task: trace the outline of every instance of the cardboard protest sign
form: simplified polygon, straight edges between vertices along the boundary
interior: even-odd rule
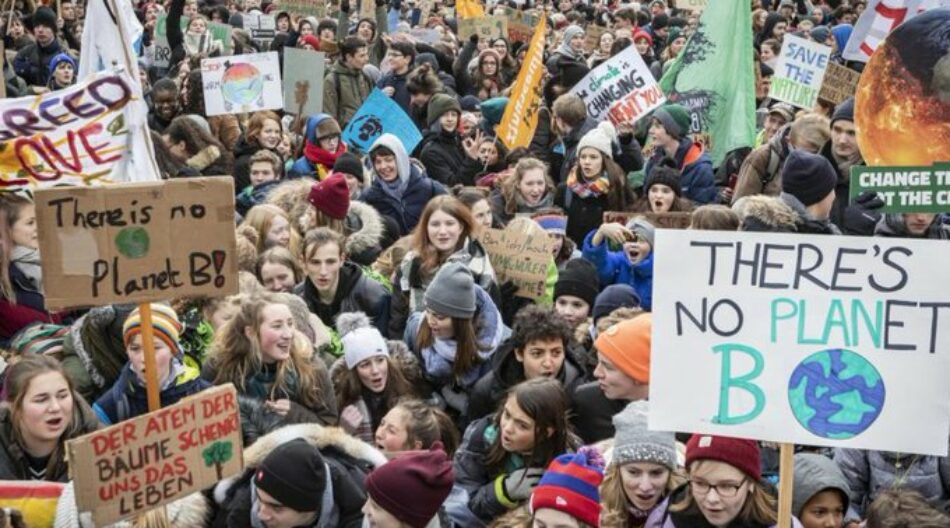
[[[280,11],[286,11],[293,15],[300,17],[312,16],[319,20],[325,17],[327,4],[322,0],[280,0]]]
[[[700,13],[707,7],[709,0],[676,0],[675,4],[678,9],[685,9]]]
[[[850,195],[852,200],[864,192],[870,191],[875,192],[886,204],[878,211],[892,213],[943,213],[950,212],[950,164],[938,164],[930,167],[874,167],[856,166],[851,168]]]
[[[601,121],[608,118],[616,125],[620,123],[632,124],[664,103],[666,99],[657,82],[634,46],[630,46],[600,65],[585,76],[570,92],[579,96],[585,101],[588,116],[596,120]]]
[[[894,28],[927,10],[950,7],[950,0],[870,0],[855,25],[854,29],[842,54],[843,58],[854,61],[867,62],[881,43]]]
[[[75,482],[76,501],[80,514],[91,511],[94,524],[101,526],[137,515],[206,488],[241,471],[243,467],[242,437],[236,391],[232,383],[211,388],[184,399],[178,403],[69,441],[66,445],[71,475]]]
[[[803,108],[812,108],[816,103],[832,50],[828,47],[809,40],[791,35],[786,35],[775,70],[775,74],[772,79],[769,97]]]
[[[552,243],[546,232],[530,218],[517,218],[503,230],[495,229],[483,229],[480,236],[480,241],[488,253],[492,265],[500,282],[513,281],[518,287],[518,296],[537,300],[544,297],[549,266],[552,262]]]
[[[605,211],[603,217],[603,223],[617,223],[625,225],[630,220],[638,217],[647,221],[657,228],[674,229],[686,229],[690,227],[692,214],[691,212],[669,212],[661,213],[639,212]]]
[[[458,31],[460,40],[464,41],[468,40],[471,36],[477,34],[481,40],[492,40],[498,38],[507,38],[508,34],[508,21],[506,17],[490,16],[482,16],[475,18],[460,18],[458,21]]]
[[[375,0],[359,0],[360,9],[359,14],[360,19],[367,18],[371,20],[375,20],[375,16],[376,4]]]
[[[46,306],[52,309],[120,303],[141,303],[193,295],[217,297],[238,292],[235,252],[233,179],[229,177],[181,179],[150,183],[133,183],[94,188],[60,187],[36,191],[35,197]]]
[[[325,53],[290,47],[284,49],[283,84],[283,96],[284,110],[291,114],[308,116],[322,112],[323,106],[323,84],[326,61]]]
[[[433,9],[434,0],[418,0],[416,3],[417,9],[418,7],[420,13],[419,17],[420,25],[424,27],[426,24],[431,13],[432,13]]]
[[[486,16],[481,0],[456,0],[456,7],[459,20],[459,26],[461,30],[461,20],[477,18]],[[467,37],[463,37],[464,41]]]
[[[946,456],[950,429],[950,385],[945,381],[950,369],[950,330],[945,323],[950,278],[941,267],[950,255],[950,244],[910,239],[802,235],[794,234],[659,230],[656,235],[655,262],[654,290],[649,429],[726,435],[775,442],[880,450]]]
[[[206,115],[211,116],[224,114],[254,112],[260,110],[283,109],[283,102],[278,52],[269,52],[203,59],[201,65]]]
[[[153,65],[160,67],[169,67],[172,50],[168,42],[167,33],[167,14],[160,14],[157,19],[155,29],[153,48],[152,52],[153,56]],[[221,42],[224,55],[230,55],[233,51],[233,46],[231,35],[233,29],[231,25],[215,22],[208,22],[208,29],[211,33],[213,39]],[[182,17],[180,23],[182,31],[186,31],[190,19],[187,17]]]
[[[833,63],[829,63],[827,67],[821,88],[818,97],[822,100],[838,105],[854,95],[861,74],[849,68]]]
[[[587,25],[585,32],[585,38],[584,47],[587,53],[591,53],[598,48],[601,36],[610,31],[606,28],[595,24]]]
[[[243,23],[243,29],[249,32],[252,40],[260,46],[260,49],[268,49],[276,34],[276,21],[274,15],[269,15],[257,13],[242,13]]]
[[[344,129],[341,138],[348,144],[364,152],[384,133],[390,133],[396,135],[404,145],[407,152],[412,152],[422,139],[421,134],[412,120],[397,103],[376,88],[370,94]]]
[[[414,28],[409,31],[409,35],[417,42],[422,42],[431,45],[435,44],[441,41],[441,36],[438,31],[434,29],[418,28]]]
[[[65,484],[56,482],[40,481],[0,481],[0,508],[12,508],[21,512],[25,521],[30,528],[39,527],[54,527],[57,505]],[[10,523],[10,527],[16,526]]]
[[[542,80],[545,72],[544,56],[545,22],[543,19],[536,30],[512,90],[510,99],[497,130],[498,136],[509,150],[519,147],[527,147],[532,140],[538,121],[538,114],[541,103]]]
[[[158,180],[160,176],[153,162],[141,164],[152,169],[145,172],[130,170],[133,154],[149,157],[152,153],[140,126],[131,128],[137,122],[142,125],[141,116],[134,107],[137,101],[130,77],[124,73],[104,71],[66,89],[35,96],[0,100],[0,190],[50,187],[56,185],[86,185],[110,182]]]

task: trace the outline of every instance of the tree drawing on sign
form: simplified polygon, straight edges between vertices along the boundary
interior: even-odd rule
[[[223,479],[222,471],[223,465],[229,461],[233,456],[233,447],[231,441],[216,441],[202,451],[205,465],[208,467],[214,466],[219,480]]]

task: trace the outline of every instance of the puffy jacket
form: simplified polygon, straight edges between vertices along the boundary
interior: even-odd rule
[[[585,444],[591,444],[614,437],[615,432],[612,417],[623,410],[629,402],[625,400],[611,400],[606,397],[596,381],[579,385],[573,395],[571,422],[574,429],[581,438]]]
[[[898,487],[914,490],[942,510],[950,504],[950,457],[939,457],[847,448],[835,449],[834,460],[842,470],[851,492],[851,505],[855,513],[863,518],[870,503],[876,498],[880,491]]]
[[[466,429],[461,443],[454,457],[455,486],[465,492],[458,496],[465,504],[450,502],[448,508],[450,515],[461,526],[483,526],[509,510],[499,499],[496,493],[495,479],[500,475],[490,474],[486,463],[490,449],[497,439],[499,432],[497,427],[493,422],[493,417],[485,417],[474,422]],[[519,456],[508,456],[505,461],[504,473],[509,473],[525,467],[523,459]]]
[[[0,409],[0,480],[31,480],[29,465],[26,453],[16,438],[10,408],[3,405]],[[84,435],[99,429],[100,424],[93,411],[81,396],[73,392],[73,408],[72,425],[64,434],[64,441]],[[45,481],[65,482],[69,480],[67,464],[64,458],[63,448],[57,451],[57,459],[52,468],[48,468],[45,477]]]
[[[308,277],[294,288],[294,293],[304,299],[311,313],[318,315],[326,327],[335,328],[335,317],[341,312],[364,312],[372,317],[374,326],[383,333],[387,332],[390,300],[390,294],[383,285],[366,276],[357,264],[347,261],[341,268],[335,297],[331,305],[322,304],[319,294]]]
[[[702,144],[693,142],[689,139],[684,138],[680,143],[676,153],[672,156],[681,175],[682,196],[700,204],[716,203],[718,196],[711,159]],[[644,174],[648,175],[653,166],[668,155],[663,149],[657,149],[653,156],[649,159],[644,170]]]
[[[330,68],[324,80],[323,111],[335,118],[340,125],[341,129],[345,129],[346,125],[369,95],[373,88],[372,80],[361,70],[356,70],[345,65],[340,62],[335,62]]]
[[[634,288],[641,301],[641,306],[648,311],[652,309],[653,260],[654,254],[652,250],[646,258],[636,264],[631,264],[623,251],[610,251],[605,240],[596,246],[591,244],[596,231],[591,231],[584,240],[582,252],[584,258],[592,262],[597,269],[601,287],[605,287],[612,284],[628,284]]]
[[[28,45],[17,53],[13,61],[15,73],[29,85],[45,87],[49,80],[49,65],[51,58],[64,51],[59,41],[55,38],[50,44],[44,47],[37,42]]]
[[[93,405],[93,409],[100,421],[106,425],[110,425],[148,413],[148,404],[146,387],[138,380],[129,363],[110,389],[103,394]],[[186,396],[193,395],[213,385],[200,377],[200,373],[196,368],[185,365],[175,359],[173,362],[174,374],[160,390],[161,407],[173,405]]]
[[[370,154],[379,147],[385,147],[396,155],[398,175],[402,182],[401,194],[385,188],[379,175],[373,169],[371,186],[361,193],[360,200],[374,207],[379,213],[392,219],[399,228],[399,236],[405,236],[416,226],[427,203],[433,197],[447,192],[443,185],[432,180],[417,166],[411,163],[407,152],[399,139],[391,134],[383,134],[369,150]]]

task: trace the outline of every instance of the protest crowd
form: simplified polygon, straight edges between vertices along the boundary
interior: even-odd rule
[[[780,83],[783,42],[793,38],[827,47],[829,64],[860,75],[866,64],[843,56],[868,0],[550,1],[412,0],[133,0],[126,26],[139,28],[132,58],[147,110],[147,139],[162,181],[223,176],[233,182],[238,294],[167,299],[149,304],[161,406],[231,383],[237,391],[244,470],[166,506],[167,525],[143,515],[122,526],[239,527],[769,527],[778,525],[779,450],[776,444],[726,436],[650,430],[651,356],[674,352],[652,346],[655,279],[668,271],[653,263],[659,229],[949,240],[950,216],[939,213],[881,211],[886,203],[872,191],[852,197],[851,169],[867,164],[857,141],[854,85],[842,96],[798,105],[772,97],[771,82]],[[0,349],[4,350],[0,415],[0,480],[67,483],[55,509],[56,526],[82,526],[65,442],[149,413],[142,308],[133,303],[58,310],[46,306],[37,217],[43,215],[28,188],[0,184]],[[950,528],[950,457],[796,445],[792,526],[808,528]],[[94,0],[2,1],[4,99],[49,97],[85,82],[78,73],[94,32],[112,31],[95,2],[122,18],[126,2]],[[711,127],[699,135],[693,105],[669,97],[667,77],[679,74],[715,12],[744,14],[734,56],[752,53],[752,70],[744,73],[725,63],[710,70],[736,86],[727,97],[749,101],[746,141],[730,142],[735,132]],[[263,57],[257,68],[281,74],[257,99],[233,104],[227,82],[209,63],[236,64],[246,57]],[[534,271],[539,286],[530,293],[500,262],[516,256],[491,239],[541,233],[544,264]],[[13,181],[13,143],[37,118],[3,116],[14,136],[0,146],[0,180]],[[628,92],[652,87],[667,99],[643,112],[612,106]],[[630,85],[591,72],[625,75],[640,67]],[[259,103],[282,90],[284,104]]]

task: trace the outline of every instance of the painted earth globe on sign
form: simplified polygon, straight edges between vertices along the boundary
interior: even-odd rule
[[[795,418],[805,429],[822,438],[835,439],[848,439],[856,436],[868,429],[881,413],[885,400],[885,385],[877,369],[861,355],[845,349],[829,349],[810,355],[793,370],[788,389],[789,402]]]
[[[892,31],[874,52],[861,76],[856,93],[855,123],[861,152],[868,166],[929,166],[936,162],[950,161],[950,7],[930,10],[912,18]]]
[[[222,77],[221,85],[224,98],[231,103],[237,105],[245,105],[253,103],[261,96],[263,89],[263,79],[260,72],[254,65],[244,63],[229,65]]]

